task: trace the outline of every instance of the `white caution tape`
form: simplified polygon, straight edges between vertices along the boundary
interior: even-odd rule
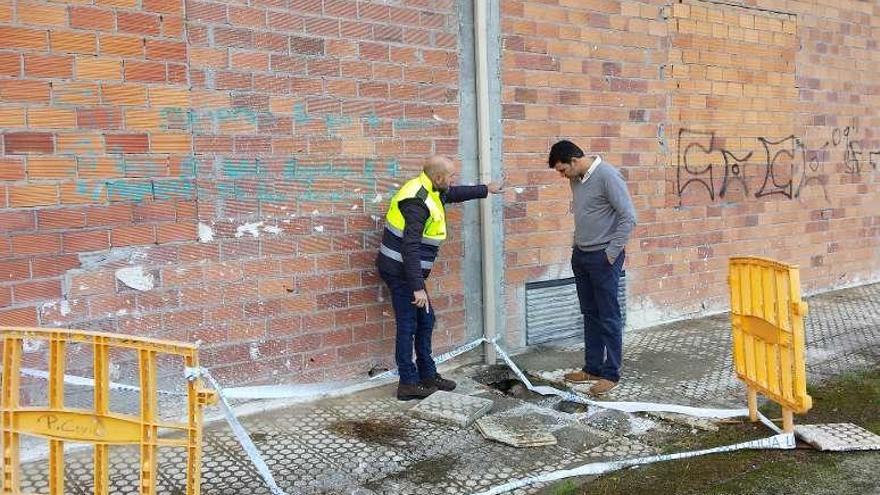
[[[528,389],[542,395],[553,395],[558,396],[568,401],[580,403],[602,408],[632,413],[637,412],[667,412],[683,414],[696,417],[723,419],[748,415],[748,409],[725,409],[701,408],[671,404],[666,404],[639,402],[616,402],[594,401],[573,392],[562,390],[547,386],[534,386],[526,376],[499,345],[495,343],[495,347],[498,353],[516,375]]]
[[[272,474],[252,440],[244,428],[236,417],[224,394],[223,390],[207,369],[197,369],[188,368],[186,371],[188,379],[193,379],[198,376],[204,377],[216,391],[219,397],[219,404],[234,434],[242,446],[249,458],[264,481],[271,491],[273,495],[287,495],[276,483]]]
[[[64,374],[63,382],[67,384],[76,386],[91,387],[95,387],[95,380],[90,378]],[[49,373],[45,371],[27,368],[22,368],[20,371],[21,375],[43,379],[48,381],[50,377]],[[132,385],[123,384],[114,382],[108,384],[109,389],[136,393],[140,393],[140,387]],[[159,394],[185,397],[188,393],[157,390]]]
[[[784,433],[761,439],[730,445],[695,451],[684,452],[621,460],[586,464],[575,468],[556,471],[533,477],[512,481],[473,495],[496,495],[537,483],[554,481],[577,476],[598,475],[630,467],[665,461],[689,458],[710,454],[749,449],[795,449],[795,439],[793,433]]]

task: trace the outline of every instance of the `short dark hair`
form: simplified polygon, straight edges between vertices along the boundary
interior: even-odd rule
[[[548,157],[549,168],[555,168],[556,163],[560,163],[571,164],[572,158],[583,158],[585,155],[582,149],[572,142],[567,140],[561,140],[552,146]]]

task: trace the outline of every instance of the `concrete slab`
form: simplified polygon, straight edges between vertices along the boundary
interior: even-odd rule
[[[426,420],[466,427],[471,425],[476,419],[482,416],[491,409],[493,402],[488,399],[442,391],[438,391],[422,401],[410,410],[413,415]]]
[[[851,423],[830,423],[828,424],[800,425],[795,427],[795,434],[809,444],[822,451],[845,451],[880,450],[880,437],[872,432]]]
[[[477,428],[485,438],[517,447],[530,447],[552,445],[557,443],[556,437],[532,415],[517,415],[497,414],[483,417],[476,421]]]

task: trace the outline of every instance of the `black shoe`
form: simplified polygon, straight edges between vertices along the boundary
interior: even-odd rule
[[[455,389],[457,384],[451,380],[442,378],[440,374],[436,374],[432,379],[422,380],[421,384],[427,386],[433,387],[439,390],[447,391],[451,391]]]
[[[438,388],[426,386],[422,384],[409,384],[399,383],[397,391],[397,399],[403,401],[407,401],[417,399],[424,399],[437,391]]]

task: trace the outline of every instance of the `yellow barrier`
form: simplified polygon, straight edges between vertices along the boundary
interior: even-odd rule
[[[757,421],[757,391],[781,405],[785,432],[793,432],[793,413],[806,413],[812,406],[812,400],[806,389],[805,338],[803,318],[807,311],[807,305],[800,297],[799,267],[760,257],[735,257],[730,259],[729,272],[734,363],[737,375],[748,385],[748,402],[751,419]]]
[[[158,415],[157,358],[160,354],[182,357],[185,367],[198,368],[196,345],[118,335],[62,329],[0,328],[3,346],[2,397],[1,401],[3,446],[3,494],[20,494],[19,435],[24,434],[47,438],[49,442],[49,490],[52,495],[64,495],[64,441],[94,443],[94,494],[109,495],[109,445],[140,444],[140,493],[154,495],[157,490],[156,481],[159,446],[187,448],[187,495],[198,495],[200,491],[200,474],[203,407],[216,401],[216,393],[203,388],[200,379],[191,380],[186,384],[188,423],[162,421]],[[109,377],[109,355],[114,347],[137,352],[140,378],[140,417],[116,413],[109,411],[110,382]],[[65,348],[70,343],[91,345],[93,352],[94,378],[94,410],[64,408]],[[41,340],[49,343],[49,359],[48,408],[20,407],[20,376],[24,340]],[[186,438],[165,438],[159,436],[159,428],[186,433]]]

